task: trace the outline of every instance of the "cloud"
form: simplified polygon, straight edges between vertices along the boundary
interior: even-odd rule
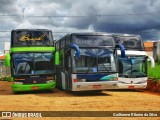
[[[136,34],[140,34],[145,40],[150,40],[148,39],[156,40],[160,39],[159,33],[160,31],[160,12],[159,14],[160,8],[160,1],[158,0],[99,0],[101,1],[93,0],[1,0],[0,9],[0,13],[1,17],[0,22],[0,30],[10,30],[20,28],[24,29],[27,28],[41,28],[50,29],[58,33],[54,33],[55,38],[58,38],[69,32],[77,32],[94,31],[126,33]],[[0,37],[9,36],[8,32],[2,34],[0,31]],[[8,41],[11,39],[6,37],[5,39],[1,39],[1,41]],[[1,47],[3,42],[0,42]],[[8,15],[10,16],[3,16]]]
[[[1,0],[0,3],[1,3],[0,6],[0,14],[9,14],[7,13],[12,14],[14,14],[17,13],[15,14],[19,13],[19,10],[17,6],[16,5],[16,1],[14,0]]]
[[[90,25],[92,25],[95,31],[114,32],[127,33],[138,34],[142,35],[143,38],[147,39],[148,33],[145,35],[143,31],[152,29],[156,29],[159,30],[160,28],[160,20],[159,22],[160,17],[160,13],[158,13],[159,9],[160,1],[146,0],[140,0],[142,1],[137,0],[131,1],[133,0],[123,0],[119,1],[115,0],[100,0],[102,1],[88,0],[84,5],[84,1],[82,0],[72,4],[72,6],[69,11],[71,12],[68,12],[72,15],[99,15],[99,17],[93,17],[73,18],[69,18],[66,22],[66,26],[71,26],[75,28],[83,29],[87,29]],[[153,38],[156,39],[154,40],[158,39],[158,36]],[[149,33],[152,34],[154,33]]]

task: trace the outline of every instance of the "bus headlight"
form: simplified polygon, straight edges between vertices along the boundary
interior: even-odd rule
[[[147,83],[147,80],[145,80],[138,83],[141,83],[139,84]]]
[[[50,80],[46,81],[46,83],[50,83],[55,81],[53,80]]]
[[[14,82],[14,84],[23,84],[23,82]]]
[[[86,82],[86,79],[75,79],[72,81],[77,82]]]
[[[116,77],[114,78],[109,79],[112,81],[118,81],[118,77]]]
[[[120,83],[124,83],[126,82],[120,81],[117,82]]]

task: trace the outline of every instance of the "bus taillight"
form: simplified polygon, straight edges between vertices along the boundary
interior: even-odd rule
[[[73,82],[86,82],[86,79],[73,79]]]
[[[73,79],[73,82],[77,82],[77,79]]]
[[[14,82],[14,84],[18,84],[22,85],[24,83],[22,82]]]

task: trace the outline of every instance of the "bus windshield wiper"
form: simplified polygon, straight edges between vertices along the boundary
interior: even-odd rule
[[[43,44],[48,45],[46,46],[50,46],[46,43],[46,39],[44,42],[43,40]]]
[[[103,62],[102,64],[103,66],[107,72],[110,72],[104,64]]]
[[[90,70],[92,66],[93,68],[94,61],[95,63],[94,58],[90,65],[86,73],[87,74]]]

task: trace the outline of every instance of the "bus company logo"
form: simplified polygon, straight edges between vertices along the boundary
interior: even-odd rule
[[[11,112],[2,112],[2,117],[12,117],[12,116]]]
[[[31,39],[29,34],[25,35],[20,37],[20,41],[30,41],[34,40],[37,41],[41,41],[45,39],[43,38],[47,35],[44,34],[38,37],[32,38]]]

